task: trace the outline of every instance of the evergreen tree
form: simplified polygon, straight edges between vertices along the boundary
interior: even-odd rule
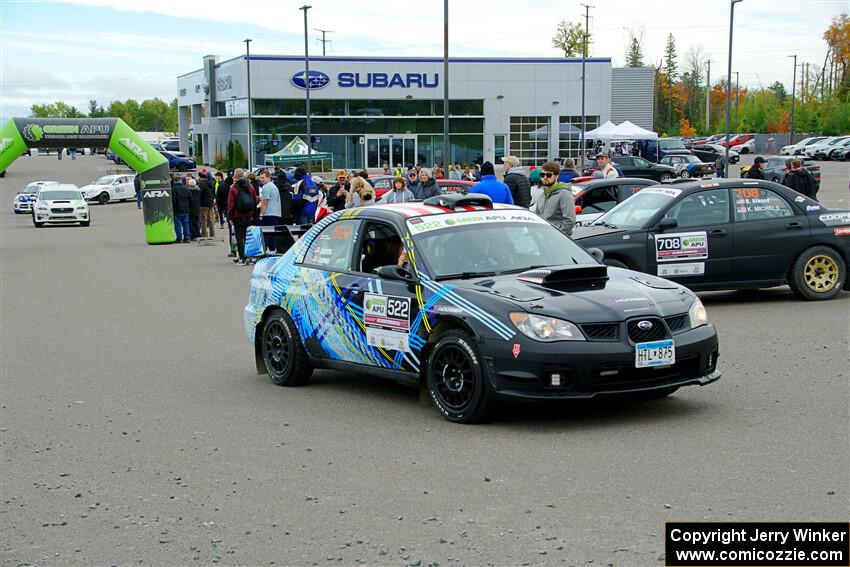
[[[665,52],[665,73],[668,79],[673,83],[675,83],[678,76],[678,69],[676,60],[677,58],[675,38],[671,32],[668,37]]]
[[[630,44],[627,52],[626,61],[626,67],[643,67],[644,65],[642,47],[637,37],[632,36]]]

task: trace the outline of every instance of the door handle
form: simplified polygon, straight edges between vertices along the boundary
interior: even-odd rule
[[[786,229],[789,230],[796,230],[801,229],[803,228],[801,224],[797,222],[793,221],[786,224]]]
[[[727,233],[725,230],[721,229],[715,229],[710,232],[710,237],[718,237],[716,238],[726,237]]]

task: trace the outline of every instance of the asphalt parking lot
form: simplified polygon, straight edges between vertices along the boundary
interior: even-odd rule
[[[173,565],[177,564],[412,565],[663,565],[664,521],[716,521],[847,520],[850,492],[848,359],[850,292],[830,302],[807,303],[796,300],[787,287],[745,293],[729,292],[700,294],[720,335],[722,380],[705,388],[686,387],[667,399],[645,402],[504,406],[495,422],[474,426],[451,425],[413,389],[372,378],[319,370],[306,388],[283,389],[256,375],[241,323],[250,271],[227,260],[224,244],[148,246],[135,202],[92,207],[92,226],[34,229],[28,217],[11,214],[12,196],[30,180],[53,179],[83,184],[115,168],[99,156],[72,160],[44,156],[19,159],[0,182],[0,531],[3,565]],[[824,162],[820,200],[828,207],[848,207],[848,164]]]

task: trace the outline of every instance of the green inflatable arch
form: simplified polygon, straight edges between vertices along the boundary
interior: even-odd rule
[[[140,175],[143,195],[143,211],[146,241],[150,244],[173,243],[176,239],[174,228],[168,160],[140,137],[122,119],[112,118],[72,119],[12,118],[0,130],[0,171],[3,171],[29,148],[108,147]]]

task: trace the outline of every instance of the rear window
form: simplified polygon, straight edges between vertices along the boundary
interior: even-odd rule
[[[681,140],[660,140],[659,145],[662,150],[686,150],[685,146]]]

